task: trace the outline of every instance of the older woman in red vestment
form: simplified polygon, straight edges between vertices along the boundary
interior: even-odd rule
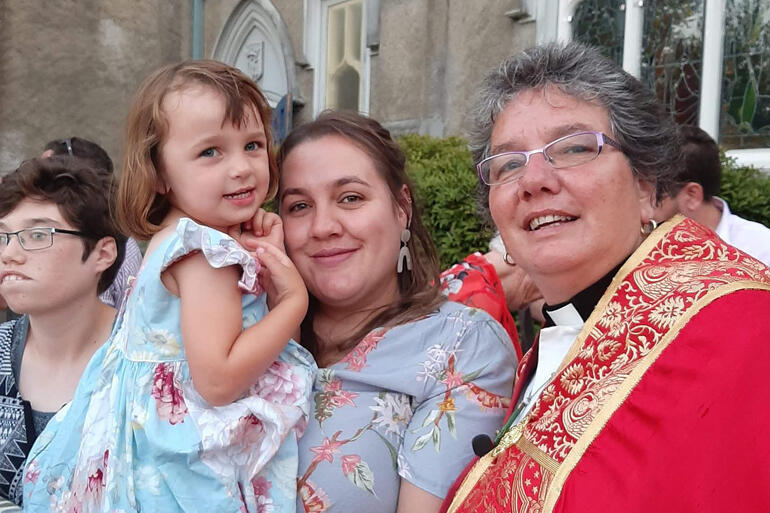
[[[510,255],[544,295],[547,324],[519,367],[510,414],[488,451],[462,474],[443,504],[450,512],[727,511],[760,511],[770,505],[770,438],[766,434],[770,411],[755,400],[766,387],[770,361],[770,270],[758,261],[721,241],[711,230],[678,216],[658,228],[651,219],[658,196],[669,189],[680,156],[675,128],[650,91],[596,51],[575,43],[536,47],[505,61],[485,79],[476,106],[472,142],[485,203]]]

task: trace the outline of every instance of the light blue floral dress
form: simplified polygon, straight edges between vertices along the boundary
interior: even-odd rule
[[[55,416],[36,442],[30,454],[24,479],[24,511],[87,512],[287,512],[295,510],[298,457],[297,439],[306,426],[315,365],[308,351],[292,341],[245,397],[227,406],[211,407],[193,387],[182,341],[180,323],[180,300],[165,289],[159,277],[169,265],[191,253],[200,251],[214,268],[240,264],[244,271],[239,286],[249,293],[243,295],[243,328],[258,322],[267,312],[264,294],[258,294],[258,263],[229,236],[182,218],[173,234],[150,255],[134,284],[112,338],[92,358],[71,403]]]

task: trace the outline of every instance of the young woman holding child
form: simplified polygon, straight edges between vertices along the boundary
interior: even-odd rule
[[[451,483],[473,455],[470,439],[479,434],[492,435],[501,422],[512,387],[516,358],[514,347],[502,326],[483,311],[445,300],[439,290],[437,253],[422,223],[410,180],[405,173],[405,156],[387,130],[374,120],[353,113],[325,113],[314,121],[296,128],[280,147],[279,211],[282,218],[286,248],[311,293],[310,309],[302,324],[302,344],[312,351],[321,368],[313,388],[315,410],[300,444],[299,511],[398,513],[437,511]]]
[[[29,511],[213,511],[219,512],[294,511],[298,438],[307,420],[309,393],[315,366],[307,351],[291,340],[307,310],[307,291],[293,264],[283,252],[283,233],[277,215],[260,215],[270,233],[257,239],[257,260],[225,232],[254,217],[261,203],[273,195],[277,176],[271,146],[269,107],[254,83],[234,68],[212,61],[192,61],[158,70],[143,83],[129,115],[124,163],[119,190],[117,212],[121,224],[134,238],[149,239],[145,260],[110,342],[94,356],[67,411],[57,416],[34,447],[26,470],[25,499]],[[269,313],[260,283],[271,299]]]

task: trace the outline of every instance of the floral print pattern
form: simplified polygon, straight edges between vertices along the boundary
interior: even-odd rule
[[[449,300],[458,302],[485,311],[502,325],[508,334],[514,346],[518,359],[522,356],[521,346],[513,316],[509,310],[502,283],[493,265],[480,253],[474,253],[469,255],[460,262],[441,273],[440,282],[442,292]]]
[[[172,369],[164,363],[160,363],[155,368],[153,386],[151,394],[155,399],[155,404],[158,417],[162,420],[167,421],[173,425],[184,421],[184,418],[187,413],[187,407],[184,401],[182,391],[179,383],[174,381],[174,374]]]
[[[297,440],[305,429],[315,365],[308,352],[292,341],[244,396],[228,405],[213,408],[196,392],[185,357],[180,322],[180,300],[166,291],[160,279],[162,271],[192,251],[201,252],[213,267],[241,264],[245,272],[239,284],[244,291],[258,291],[257,262],[226,235],[183,218],[173,234],[151,254],[136,280],[110,340],[96,352],[84,373],[72,402],[55,416],[38,439],[28,459],[23,499],[28,510],[74,513],[125,511],[223,511],[253,513],[294,512],[296,505]],[[244,330],[262,318],[267,311],[264,295],[244,294],[242,303]]]
[[[508,405],[516,363],[515,349],[503,328],[486,313],[448,301],[434,314],[401,326],[373,330],[339,362],[318,371],[313,390],[314,414],[300,443],[300,469],[298,481],[298,511],[329,512],[365,511],[369,513],[395,512],[400,482],[402,478],[437,496],[443,496],[464,466],[473,456],[470,439],[480,433],[494,434]]]

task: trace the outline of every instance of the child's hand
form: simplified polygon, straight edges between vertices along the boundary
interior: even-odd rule
[[[256,254],[262,265],[259,275],[261,284],[267,294],[268,307],[272,310],[281,303],[288,302],[302,310],[302,318],[308,307],[308,296],[305,284],[293,263],[286,254],[270,243],[260,241],[256,250]]]
[[[233,226],[228,230],[228,234],[247,250],[254,251],[259,247],[260,242],[266,242],[274,246],[282,251],[285,251],[284,247],[282,223],[280,218],[277,214],[266,211],[260,207],[253,218],[239,225]]]

